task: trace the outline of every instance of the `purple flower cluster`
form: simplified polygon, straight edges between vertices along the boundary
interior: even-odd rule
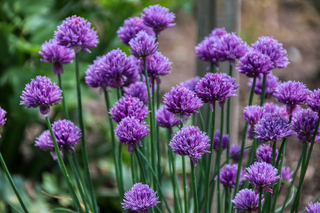
[[[201,132],[199,128],[195,126],[186,126],[176,133],[173,138],[169,145],[173,150],[175,153],[184,156],[186,155],[190,157],[194,165],[196,166],[197,164],[198,159],[200,159],[203,154],[209,153],[211,152],[206,150],[210,145],[210,140],[206,133],[202,132]]]
[[[272,74],[272,72],[270,72],[270,73],[266,75],[266,83],[265,92],[265,96],[267,99],[272,97],[275,90],[279,85],[281,83],[278,77]],[[263,83],[263,75],[260,75],[260,76],[256,78],[256,84],[254,90],[255,94],[261,95],[262,91]],[[248,83],[248,87],[252,87],[253,83],[253,79],[251,78]]]
[[[136,211],[139,213],[148,213],[149,209],[150,209],[155,206],[159,203],[157,195],[157,192],[154,192],[148,185],[140,183],[137,183],[133,185],[133,186],[129,191],[124,194],[124,198],[123,203],[121,203],[123,208],[127,210],[131,210]]]
[[[237,174],[238,169],[238,165],[236,164],[228,164],[223,168],[221,168],[220,173],[220,181],[225,187],[227,186],[231,186],[229,187],[234,188],[236,184]],[[242,169],[241,168],[240,174],[239,185],[243,185],[242,184],[245,179],[244,174],[245,176],[245,171]],[[217,177],[214,179],[217,180]]]
[[[214,143],[213,148],[217,151],[219,150],[220,138],[220,130],[216,130],[214,137]],[[229,139],[229,135],[224,135],[223,134],[222,139],[221,149],[224,150],[228,147],[230,138]]]
[[[210,37],[216,37],[220,38],[225,35],[227,34],[227,33],[224,27],[222,28],[216,28],[213,30],[212,31],[209,36]]]
[[[118,36],[122,41],[124,44],[129,45],[129,41],[133,38],[135,38],[136,34],[143,30],[144,31],[149,35],[151,36],[155,36],[153,29],[149,27],[144,24],[141,18],[137,17],[130,17],[130,18],[124,21],[124,26],[119,28],[119,29],[117,32]]]
[[[239,71],[239,72],[244,74],[248,77],[258,77],[262,74],[269,74],[271,69],[273,68],[273,64],[269,56],[265,55],[260,52],[253,50],[252,50],[248,52],[241,58],[237,67]]]
[[[123,143],[128,145],[128,151],[129,151],[131,155],[135,150],[136,145],[142,146],[141,139],[143,139],[149,132],[150,131],[148,127],[145,123],[145,122],[139,120],[134,117],[127,117],[123,119],[122,119],[115,131],[116,136],[119,138],[119,143]]]
[[[257,162],[265,162],[269,164],[273,163],[272,162],[272,148],[271,146],[267,144],[262,144],[264,145],[260,145],[256,151]],[[278,149],[276,149],[275,156],[275,161],[277,160],[278,154],[279,153]]]
[[[232,201],[235,205],[235,207],[234,208],[241,211],[249,213],[252,212],[258,212],[259,208],[259,194],[250,189],[243,189],[239,191],[236,196]],[[264,199],[262,199],[261,203],[263,203]]]
[[[124,96],[126,97],[122,97],[110,110],[110,114],[113,116],[111,117],[116,123],[120,123],[120,121],[126,117],[134,117],[142,122],[147,116],[148,112],[149,113],[148,109],[144,104],[144,103],[137,98],[129,96]]]
[[[90,53],[90,51],[88,48],[92,47],[96,47],[99,41],[98,39],[97,32],[92,28],[91,27],[91,23],[84,19],[84,18],[74,15],[74,16],[66,18],[60,26],[59,25],[56,32],[55,30],[55,38],[57,41],[59,45],[65,46],[69,48],[73,48],[77,54],[81,49]]]
[[[167,110],[167,106],[164,106],[160,108],[156,111],[156,117],[155,117],[157,121],[157,125],[162,126],[160,127],[168,128],[171,132],[172,134],[172,127],[174,126],[178,126],[180,123],[180,119],[176,119],[174,114],[171,112]]]
[[[293,179],[292,180],[293,173],[290,169],[289,167],[283,167],[282,170],[281,176],[281,180],[283,180],[287,182],[291,182]]]
[[[7,112],[3,109],[0,107],[0,127],[4,125],[7,119],[6,120],[5,116]],[[0,137],[1,139],[1,134]]]
[[[184,82],[180,83],[180,86],[185,87],[192,91],[195,91],[195,88],[197,84],[200,80],[200,78],[201,77],[197,76],[195,77],[194,77]]]
[[[126,95],[129,96],[135,97],[139,99],[141,101],[146,105],[149,103],[148,95],[148,91],[147,88],[146,83],[137,81],[137,82],[131,84],[127,87],[124,87],[123,89]]]
[[[240,158],[241,145],[239,145],[233,144],[235,145],[231,145],[229,153],[230,156],[232,156],[233,161],[238,162]],[[247,149],[245,149],[244,152],[243,158],[245,158],[246,157],[248,153]]]
[[[227,99],[233,96],[236,96],[236,91],[239,86],[235,83],[235,79],[224,73],[207,73],[204,78],[202,78],[196,86],[195,91],[198,97],[205,103],[209,103],[210,106],[212,110],[214,105],[216,101],[218,101],[220,106],[223,107]]]
[[[32,79],[31,83],[27,84],[24,91],[22,93],[20,105],[27,105],[26,109],[27,108],[35,108],[39,107],[41,115],[45,117],[49,114],[51,108],[49,107],[60,103],[58,101],[62,99],[61,94],[62,92],[56,84],[57,83],[52,83],[50,79],[44,76],[37,76],[36,79]]]
[[[280,115],[267,114],[255,125],[255,129],[256,137],[258,140],[267,142],[270,141],[275,141],[283,139],[281,138],[290,137],[294,132],[292,126],[289,122],[284,116]]]
[[[219,58],[217,51],[215,47],[217,39],[217,37],[213,36],[209,36],[211,37],[207,37],[195,47],[196,55],[199,58],[205,61],[211,62],[217,65]]]
[[[253,106],[246,106],[244,110],[244,113],[245,121],[249,124],[254,127],[257,122],[263,117],[264,113],[264,108],[260,106],[256,105],[251,105]]]
[[[287,51],[282,47],[284,46],[272,37],[260,37],[256,43],[252,44],[253,49],[258,51],[270,57],[270,58],[273,63],[273,67],[276,68],[284,68],[289,64],[288,60]]]
[[[60,73],[64,74],[64,70],[62,64],[66,64],[71,63],[75,56],[74,50],[67,48],[64,46],[59,45],[56,40],[53,39],[48,42],[47,41],[42,45],[41,50],[39,53],[43,58],[41,61],[47,63],[53,63],[53,69],[56,76]]]
[[[318,90],[314,90],[314,91],[309,93],[309,95],[307,99],[307,104],[310,108],[311,109],[316,112],[320,113],[320,89],[316,89]]]
[[[315,202],[315,203],[310,202],[308,206],[307,208],[306,206],[306,212],[309,213],[320,213],[320,204],[319,202]]]
[[[269,164],[265,162],[257,162],[250,166],[251,167],[246,168],[247,172],[245,176],[251,184],[255,185],[257,187],[256,190],[258,193],[261,187],[262,188],[266,191],[272,193],[272,189],[268,188],[271,186],[275,185],[277,180],[281,177],[278,175],[278,170],[270,164]]]
[[[196,96],[194,92],[184,87],[178,86],[172,88],[170,92],[165,94],[164,99],[164,103],[167,107],[167,110],[173,113],[182,120],[183,123],[186,123],[189,117],[193,113],[197,113],[197,111],[203,104],[201,100]]]
[[[155,42],[155,38],[154,37],[149,35],[144,31],[139,31],[141,32],[137,33],[136,37],[130,40],[129,43],[131,50],[130,49],[131,54],[135,56],[137,58],[144,58],[147,56],[152,55],[157,51],[158,43],[159,42]]]
[[[159,5],[153,5],[146,8],[142,11],[145,13],[140,15],[145,25],[149,27],[153,28],[154,32],[159,34],[159,33],[165,29],[176,25],[173,23],[175,18],[175,14],[174,13],[170,13],[168,8],[163,7]]]

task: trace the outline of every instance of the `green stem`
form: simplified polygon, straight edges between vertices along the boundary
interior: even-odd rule
[[[82,108],[81,93],[80,84],[79,65],[79,53],[76,53],[76,58],[75,56],[76,62],[75,61],[76,70],[75,68],[76,76],[76,84],[77,92],[78,110],[78,114],[79,124],[81,131],[82,134],[81,141],[82,154],[84,167],[86,178],[88,183],[91,196],[91,199],[94,206],[94,213],[98,213],[98,208],[95,195],[92,181],[89,169],[89,166],[87,152],[85,141],[85,131],[83,123]]]
[[[203,117],[201,111],[199,110],[198,112],[200,120],[201,126],[201,130],[204,131],[205,131],[205,129]]]
[[[224,107],[221,107],[221,116],[220,125],[221,123],[220,130],[220,139],[219,146],[217,154],[218,158],[217,159],[217,165],[220,166],[220,162],[222,149],[222,140],[223,136],[224,118]],[[221,207],[220,202],[221,204],[220,187],[220,168],[217,168],[217,196],[218,202],[217,209],[217,213],[220,213],[221,211]]]
[[[131,158],[131,165],[132,179],[133,184],[137,183],[136,170],[136,166],[135,166],[136,164],[135,159],[133,154],[130,154]]]
[[[261,95],[260,106],[264,106],[263,105],[265,102],[265,97],[266,83],[266,74],[264,74],[263,77],[263,82]]]
[[[195,212],[198,213],[199,213],[198,199],[197,194],[197,186],[196,182],[195,167],[191,159],[190,157],[190,160],[191,172],[192,176],[193,188],[194,196]]]
[[[263,189],[264,188],[260,187],[259,196],[259,204],[258,209],[259,207],[258,212],[259,213],[261,213],[261,208],[262,194]]]
[[[12,188],[14,191],[19,201],[22,208],[25,213],[28,213],[28,211],[18,191],[11,175],[9,171],[3,158],[1,152],[0,155],[0,162],[4,170],[7,177],[8,178]]]
[[[209,157],[208,164],[206,171],[205,191],[205,212],[208,213],[210,212],[210,207],[211,199],[209,202],[209,188],[210,178],[212,163],[213,147],[214,143],[214,139],[215,121],[215,113],[216,115],[215,108],[215,103],[213,107],[212,120],[211,137],[211,141]]]
[[[68,121],[69,117],[69,116],[66,104],[64,91],[63,88],[61,76],[61,74],[59,71],[58,78],[58,82],[59,86],[62,91],[62,103],[65,116],[65,117]]]
[[[230,207],[229,202],[231,202],[231,196],[230,198],[231,194],[231,188],[230,186],[226,186],[225,189],[226,190],[225,197],[225,211],[226,213],[231,211],[230,210],[229,208],[231,207],[231,205]]]
[[[226,134],[230,136],[230,129],[231,117],[230,119],[231,113],[231,99],[230,97],[227,101],[227,117],[226,130]],[[227,147],[226,153],[226,157],[227,159],[229,158],[230,146],[230,142]],[[232,76],[233,67],[231,63],[229,65],[229,76],[233,77]]]
[[[46,118],[46,122],[48,127],[54,144],[55,150],[56,153],[58,158],[58,162],[60,165],[65,178],[66,178],[68,186],[70,190],[71,195],[72,195],[75,206],[77,210],[83,212],[78,199],[75,192],[73,187],[68,173],[62,157],[60,150],[58,145],[54,134],[52,128],[48,115]]]

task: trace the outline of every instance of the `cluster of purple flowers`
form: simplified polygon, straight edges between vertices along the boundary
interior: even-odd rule
[[[0,127],[4,125],[7,119],[5,117],[7,112],[3,109],[0,107]],[[1,134],[0,137],[1,139]]]

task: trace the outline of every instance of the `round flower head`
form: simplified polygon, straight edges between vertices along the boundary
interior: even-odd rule
[[[220,38],[225,35],[227,34],[227,33],[224,27],[222,28],[216,28],[213,30],[212,31],[209,36],[212,37],[216,37]]]
[[[283,115],[271,114],[266,114],[255,126],[256,139],[267,142],[268,141],[275,141],[283,139],[281,138],[290,137],[294,132],[292,126],[289,122]]]
[[[27,108],[35,108],[39,107],[41,115],[45,117],[49,114],[51,108],[49,107],[60,103],[58,101],[62,99],[61,94],[62,92],[56,84],[57,83],[52,83],[50,79],[44,76],[37,76],[36,79],[32,79],[30,83],[26,85],[25,89],[22,93],[20,105],[27,105],[26,109]]]
[[[273,63],[273,67],[276,68],[284,68],[289,64],[288,60],[287,51],[282,47],[284,46],[272,37],[260,37],[256,43],[252,44],[253,49],[258,51],[270,57],[270,58]]]
[[[282,169],[281,180],[283,180],[287,182],[291,182],[293,179],[292,180],[293,173],[290,169],[289,167],[283,167]]]
[[[233,201],[231,202],[235,204],[235,209],[248,213],[253,212],[258,212],[259,208],[259,194],[250,189],[242,189],[236,194],[235,199],[231,200]],[[263,203],[264,199],[262,199],[261,204]]]
[[[308,206],[307,208],[306,206],[306,212],[309,213],[320,213],[320,204],[319,202],[315,202],[315,203],[310,202]]]
[[[265,114],[269,113],[274,114],[279,114],[281,109],[282,108],[278,105],[272,102],[268,102],[270,103],[266,103],[263,105],[264,111]]]
[[[144,30],[147,34],[151,36],[155,36],[153,29],[145,25],[142,20],[138,17],[130,17],[130,18],[124,21],[124,26],[119,28],[119,29],[117,32],[118,36],[122,41],[125,45],[129,45],[129,41],[133,38],[135,38],[136,34],[141,31]]]
[[[184,127],[179,131],[175,134],[169,145],[173,150],[175,153],[184,156],[186,155],[190,157],[195,167],[197,164],[198,159],[200,159],[203,154],[209,153],[211,152],[206,150],[210,145],[210,140],[206,133],[202,132],[201,132],[199,128],[195,126],[188,126]]]
[[[172,127],[174,126],[178,126],[180,123],[180,119],[176,119],[174,114],[171,112],[167,110],[167,106],[164,106],[160,108],[156,111],[156,117],[155,117],[157,121],[157,125],[162,126],[160,127],[168,128],[171,132],[172,134]]]
[[[307,104],[310,108],[311,109],[314,111],[319,113],[320,111],[320,89],[316,89],[318,90],[314,90],[314,91],[309,93],[309,95],[307,99]]]
[[[180,83],[180,86],[185,87],[192,91],[195,91],[195,88],[197,84],[200,80],[200,78],[201,77],[197,76],[195,77],[194,77],[184,82]]]
[[[184,87],[178,86],[172,88],[170,92],[165,94],[164,99],[164,103],[167,107],[167,110],[175,114],[175,117],[181,119],[183,123],[186,123],[189,117],[193,113],[197,113],[197,111],[203,104],[201,100],[196,96],[194,92]]]
[[[148,109],[144,104],[144,103],[137,98],[129,96],[124,96],[126,97],[123,97],[119,100],[116,103],[110,111],[110,113],[112,116],[111,118],[117,123],[118,123],[124,118],[130,116],[134,117],[142,122],[147,116],[148,112],[149,113]]]
[[[159,42],[155,42],[155,38],[154,37],[149,35],[144,31],[139,31],[141,32],[137,33],[136,37],[130,40],[129,44],[131,48],[130,52],[133,55],[137,58],[143,57],[141,58],[143,58],[147,56],[152,55],[157,51],[158,43]]]
[[[281,83],[278,77],[272,74],[272,72],[269,73],[271,74],[267,74],[266,77],[265,98],[271,98],[275,90],[279,85]],[[261,95],[262,91],[263,83],[263,75],[261,74],[260,76],[256,78],[256,84],[254,90],[255,94]],[[253,79],[251,78],[248,83],[248,87],[252,87],[253,83]]]
[[[229,61],[234,62],[244,56],[245,54],[248,50],[249,46],[240,38],[234,33],[228,33],[220,38],[217,43],[216,45],[216,49],[219,61]]]
[[[235,79],[224,73],[207,73],[204,78],[202,78],[196,86],[195,91],[198,97],[205,103],[209,103],[210,106],[213,111],[214,102],[218,101],[220,106],[223,107],[227,99],[233,96],[236,96],[236,89],[240,86],[235,83]]]
[[[311,142],[313,135],[315,131],[316,125],[318,118],[318,113],[313,111],[310,109],[304,109],[300,108],[302,109],[296,111],[293,113],[292,124],[293,128],[296,133],[298,138],[303,141]],[[320,134],[320,130],[318,129],[317,135],[319,135]]]
[[[213,148],[217,151],[219,150],[220,136],[220,130],[216,130],[214,137],[214,143]],[[222,139],[221,149],[224,150],[228,147],[230,138],[229,139],[229,135],[224,135],[223,134]]]
[[[226,186],[230,186],[231,188],[235,188],[237,176],[238,166],[237,164],[228,164],[223,168],[221,168],[220,173],[220,181],[226,188]],[[245,171],[241,168],[239,183],[239,185],[243,185],[242,184],[245,179],[244,174],[245,176]],[[217,177],[214,179],[217,180]]]
[[[281,84],[275,89],[274,95],[280,103],[285,104],[287,107],[287,113],[291,115],[297,104],[301,105],[306,103],[308,95],[310,92],[304,84],[299,82],[292,81],[288,81]]]
[[[131,83],[128,87],[124,87],[123,89],[126,95],[138,98],[141,102],[142,101],[146,106],[149,102],[147,88],[146,83],[142,82],[136,82],[132,84]]]
[[[141,14],[141,17],[145,25],[149,27],[153,28],[154,32],[158,33],[158,34],[163,30],[170,27],[175,26],[175,23],[173,23],[175,18],[175,14],[171,12],[172,13],[170,13],[168,8],[163,7],[159,5],[153,5],[148,7],[143,10],[144,14]]]
[[[142,122],[134,117],[127,117],[123,119],[122,119],[115,131],[116,136],[119,138],[119,142],[122,143],[128,144],[128,151],[129,151],[131,155],[135,150],[136,145],[142,146],[141,139],[142,139],[149,133],[149,129],[147,125],[142,120]]]
[[[233,161],[238,162],[240,158],[241,145],[239,145],[233,144],[235,145],[231,145],[229,153],[230,156],[232,156]],[[248,153],[247,149],[244,149],[244,153],[243,158],[245,158],[246,157]]]
[[[43,49],[38,53],[44,58],[39,60],[43,61],[41,62],[49,63],[53,63],[53,69],[56,76],[60,73],[64,74],[64,70],[62,64],[66,64],[71,63],[75,56],[74,50],[67,48],[64,46],[58,45],[56,40],[53,39],[48,42],[47,41],[43,44],[41,49]]]
[[[50,151],[50,153],[54,160],[57,160],[57,155],[55,151],[54,144],[52,140],[52,138],[49,130],[45,130],[40,136],[36,138],[35,146],[38,146],[41,150],[46,151]],[[61,154],[63,157],[64,153],[64,150],[62,149],[60,149]]]
[[[169,74],[171,69],[172,69],[171,64],[172,64],[167,57],[163,56],[160,52],[157,52],[154,54],[146,57],[146,64],[148,76],[150,77],[150,80],[157,80],[158,83],[161,83],[161,81],[159,77],[157,76],[163,76]],[[144,68],[143,59],[140,59],[140,73],[144,74]]]
[[[90,50],[88,48],[92,47],[96,47],[99,41],[98,39],[97,32],[92,28],[91,27],[91,23],[84,19],[84,18],[74,15],[74,16],[66,18],[60,26],[59,25],[56,32],[55,30],[55,38],[57,41],[59,45],[65,46],[69,48],[74,48],[75,52],[79,52],[82,48],[85,51],[90,53]]]
[[[160,198],[156,197],[157,192],[154,192],[148,185],[140,183],[137,183],[133,185],[133,186],[129,191],[124,194],[124,198],[123,203],[121,203],[123,208],[127,210],[131,210],[135,211],[139,213],[148,213],[149,209],[155,206],[159,203],[161,203],[157,200]]]
[[[205,61],[212,62],[217,66],[218,61],[219,61],[217,49],[216,50],[217,37],[209,36],[211,37],[207,37],[195,47],[196,54],[198,58]]]
[[[256,162],[248,168],[246,168],[247,172],[245,176],[251,184],[255,185],[257,188],[256,187],[256,192],[260,192],[259,191],[261,187],[266,191],[272,193],[272,189],[268,187],[275,185],[277,183],[275,183],[280,177],[281,176],[277,175],[278,171],[277,169],[270,164],[269,164],[265,162]]]
[[[269,164],[273,163],[272,162],[272,148],[271,146],[266,144],[261,144],[256,151],[257,162],[265,162]],[[275,161],[277,160],[278,154],[278,149],[276,149],[275,155]]]
[[[98,87],[103,88],[107,88],[109,85],[109,78],[106,77],[103,72],[100,71],[98,65],[99,63],[97,62],[103,58],[100,56],[98,56],[92,65],[89,65],[89,67],[85,73],[86,73],[85,80],[88,85],[95,88]]]
[[[244,114],[245,120],[247,123],[253,126],[263,117],[264,113],[264,108],[260,106],[256,105],[251,105],[253,106],[246,106],[244,110]]]
[[[4,125],[7,119],[6,120],[5,116],[7,112],[0,107],[0,127]],[[1,134],[0,137],[1,139]]]
[[[241,58],[237,67],[239,71],[239,72],[244,74],[248,77],[258,77],[262,74],[269,74],[271,69],[273,68],[273,64],[269,56],[265,55],[260,52],[254,50],[250,50]]]

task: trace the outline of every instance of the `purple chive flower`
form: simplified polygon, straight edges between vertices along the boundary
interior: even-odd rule
[[[264,111],[265,114],[269,113],[274,114],[279,114],[281,110],[281,107],[278,105],[272,102],[268,102],[270,103],[266,103],[263,105]]]
[[[27,108],[35,108],[39,107],[41,115],[45,117],[49,114],[51,108],[49,107],[60,103],[58,101],[62,99],[61,94],[62,92],[56,84],[57,83],[52,83],[50,79],[44,76],[37,76],[36,79],[32,79],[30,83],[26,84],[25,91],[22,92],[22,96],[20,96],[22,100],[19,105],[27,105],[26,109]]]
[[[195,77],[194,77],[184,82],[180,83],[180,86],[185,87],[192,91],[195,91],[195,88],[197,84],[200,80],[200,78],[201,77],[197,76]]]
[[[149,132],[148,124],[147,126],[142,120],[142,122],[134,117],[127,117],[123,119],[122,119],[115,131],[116,136],[119,138],[119,143],[123,143],[128,145],[128,151],[129,151],[131,155],[135,150],[136,145],[142,146],[141,139],[143,139]]]
[[[59,120],[53,123],[52,126],[53,131],[59,147],[62,155],[66,152],[64,151],[74,152],[74,150],[73,146],[80,141],[81,137],[81,130],[70,121],[63,119],[65,120]],[[56,160],[57,159],[57,155],[54,148],[54,144],[49,130],[45,130],[36,140],[35,146],[37,146],[44,151],[51,151],[51,153],[52,157]]]
[[[258,51],[270,57],[273,64],[274,68],[284,68],[289,64],[288,60],[287,51],[282,47],[284,46],[272,37],[260,37],[256,43],[252,44],[253,49]]]
[[[239,145],[233,144],[235,145],[231,145],[229,153],[230,156],[232,156],[232,159],[236,162],[238,162],[240,158],[241,145]],[[245,158],[246,157],[248,153],[247,149],[245,149],[244,152],[243,158]]]
[[[154,32],[159,34],[159,33],[165,29],[176,25],[173,23],[175,18],[175,14],[171,12],[169,12],[169,9],[161,6],[159,5],[153,5],[148,7],[143,10],[144,14],[141,14],[141,17],[145,25],[149,27],[153,28]]]
[[[183,121],[181,122],[186,123],[189,117],[193,113],[197,113],[197,111],[203,104],[201,100],[196,96],[194,92],[184,87],[178,86],[172,88],[170,92],[165,94],[164,99],[164,103],[167,107],[167,110],[175,114],[175,118],[179,118]]]
[[[267,99],[271,98],[275,90],[281,82],[278,77],[272,74],[272,72],[269,73],[271,74],[267,74],[266,79],[266,87],[265,94]],[[260,75],[260,76],[256,78],[256,84],[254,90],[255,94],[261,95],[262,91],[263,83],[263,75]],[[248,83],[248,87],[252,87],[253,83],[253,79],[251,78]]]
[[[7,119],[6,120],[5,116],[7,112],[0,107],[0,127],[4,125]],[[1,134],[0,137],[1,139]]]
[[[300,82],[290,81],[280,84],[275,90],[274,95],[280,103],[285,104],[287,107],[287,111],[289,115],[291,115],[297,104],[301,105],[306,103],[308,95],[311,92],[307,89],[306,85]]]
[[[74,15],[74,16],[66,18],[60,26],[59,25],[56,32],[55,30],[55,38],[57,41],[59,45],[65,46],[69,48],[73,48],[75,52],[79,52],[82,48],[85,51],[90,53],[90,50],[88,48],[92,47],[96,47],[99,41],[98,39],[97,32],[92,28],[91,27],[91,23],[84,19],[84,18]]]
[[[236,164],[227,164],[225,167],[220,169],[220,181],[225,187],[230,186],[231,188],[235,188],[236,181],[237,177],[238,165]],[[244,174],[245,176],[245,171],[241,168],[239,183],[239,185],[243,185],[242,184],[245,179]],[[217,177],[215,177],[215,180],[217,180]]]
[[[224,73],[207,73],[204,78],[202,78],[196,86],[195,91],[198,97],[205,103],[209,103],[210,106],[212,110],[214,105],[216,101],[218,101],[220,106],[223,107],[227,99],[233,96],[236,96],[236,89],[240,86],[235,83],[235,79]]]
[[[141,32],[137,33],[136,37],[130,40],[129,44],[131,48],[130,52],[133,55],[137,58],[141,58],[140,57],[144,58],[147,56],[152,55],[157,51],[158,43],[159,42],[155,42],[155,38],[154,37],[149,35],[144,31],[139,31]]]
[[[62,64],[66,64],[71,63],[75,56],[74,50],[65,47],[60,45],[58,45],[56,40],[53,39],[48,42],[47,41],[43,44],[41,49],[42,49],[39,53],[43,58],[44,59],[39,59],[43,62],[48,63],[53,63],[53,69],[56,76],[60,73],[64,74],[64,70]]]
[[[160,52],[156,52],[155,54],[145,57],[147,70],[148,76],[150,77],[151,83],[154,79],[155,80],[159,83],[161,83],[161,81],[159,77],[157,76],[163,76],[169,74],[171,69],[172,69],[171,64],[172,64],[167,57],[163,56]],[[144,68],[143,59],[140,59],[140,73],[144,74]]]
[[[289,167],[283,167],[282,169],[281,180],[283,180],[287,182],[291,182],[293,179],[292,180],[293,173],[290,169]]]
[[[244,56],[247,51],[248,51],[249,47],[243,40],[234,33],[228,33],[220,38],[217,42],[216,46],[216,49],[219,61],[227,61],[234,62]]]
[[[306,206],[306,212],[309,213],[320,213],[320,204],[319,202],[315,202],[315,203],[310,202],[308,206],[307,208]]]
[[[190,157],[195,167],[197,164],[198,159],[200,159],[203,154],[209,153],[211,152],[206,150],[210,145],[210,140],[208,136],[207,136],[205,132],[201,132],[199,128],[195,126],[188,126],[184,127],[179,131],[175,134],[169,145],[173,150],[175,153],[184,156],[186,155]]]
[[[235,205],[235,207],[234,208],[241,211],[249,213],[252,212],[258,212],[259,208],[259,194],[255,193],[253,190],[249,189],[243,189],[241,190],[240,190],[232,201]],[[262,199],[261,204],[263,203],[264,199]]]
[[[142,82],[136,82],[131,84],[127,87],[124,87],[123,89],[126,95],[129,96],[135,97],[139,99],[141,101],[146,105],[149,103],[148,94],[146,83]]]
[[[142,122],[147,116],[148,112],[149,113],[148,109],[144,104],[144,103],[137,98],[129,96],[125,96],[118,100],[114,106],[110,110],[110,114],[113,116],[111,117],[116,123],[120,123],[121,120],[126,117],[134,117]]]
[[[315,112],[310,109],[301,109],[297,111],[296,110],[293,114],[292,123],[293,128],[296,133],[298,138],[302,141],[306,141],[310,143],[312,140],[313,135],[315,131],[316,125],[318,118],[319,117],[317,112]],[[320,135],[320,131],[318,128],[317,135]]]
[[[171,112],[167,110],[167,106],[164,106],[160,108],[156,111],[156,117],[155,117],[157,121],[157,125],[162,126],[160,127],[168,128],[171,132],[172,134],[172,127],[174,126],[178,126],[180,123],[180,119],[175,119],[175,115]]]
[[[139,213],[148,213],[149,209],[155,206],[159,203],[157,195],[157,192],[154,192],[147,184],[137,183],[133,185],[133,186],[129,191],[124,194],[124,198],[123,203],[121,203],[123,208],[127,210],[131,210],[136,211]]]
[[[262,74],[269,74],[271,69],[273,68],[273,64],[269,56],[265,55],[260,52],[254,50],[250,50],[241,58],[237,67],[239,71],[239,72],[244,74],[248,77],[258,77]]]
[[[284,116],[275,114],[276,115],[270,114],[266,114],[255,126],[256,139],[267,142],[268,141],[275,141],[283,139],[281,138],[290,137],[294,132],[292,126],[289,122]]]
[[[129,45],[129,41],[133,38],[135,38],[136,34],[143,30],[149,35],[151,36],[155,36],[153,29],[145,25],[142,20],[138,17],[130,17],[130,18],[124,21],[124,26],[119,28],[119,29],[117,32],[118,36],[122,41],[124,44]]]
[[[257,161],[258,162],[265,162],[269,164],[273,163],[272,162],[272,147],[270,145],[266,144],[261,144],[256,151]],[[275,161],[277,160],[278,154],[279,153],[278,149],[276,149],[275,156]]]
[[[203,41],[198,44],[195,48],[196,53],[197,57],[201,59],[202,60],[214,63],[217,67],[218,60],[219,62],[218,53],[216,47],[217,40],[220,38],[214,37],[206,37]]]
[[[257,188],[256,187],[256,192],[260,192],[259,191],[261,187],[266,191],[272,193],[272,189],[268,187],[275,185],[276,184],[275,182],[281,177],[278,175],[278,170],[270,164],[269,164],[265,162],[256,162],[248,168],[246,168],[247,172],[245,176],[251,184],[255,185]]]
[[[216,28],[213,30],[212,31],[209,36],[212,37],[216,37],[220,38],[225,35],[227,34],[227,33],[224,27],[222,28]]]
[[[246,106],[244,110],[244,114],[245,120],[247,123],[253,126],[263,117],[264,113],[264,108],[260,106],[256,105],[251,105],[253,106]]]
[[[320,111],[320,89],[316,89],[318,90],[314,90],[314,91],[309,93],[309,95],[307,99],[307,104],[310,108],[311,109],[314,111],[319,113]]]
[[[100,56],[98,56],[91,66],[90,64],[89,67],[85,73],[86,73],[85,80],[88,85],[94,88],[98,87],[102,88],[106,88],[108,87],[110,83],[109,84],[110,79],[106,77],[106,75],[102,72],[99,71],[100,68],[98,67],[99,61],[103,58]]]
[[[213,148],[217,151],[219,150],[220,138],[220,130],[216,130],[214,137],[214,143]],[[222,138],[222,140],[221,149],[224,150],[228,147],[230,138],[229,139],[229,135],[225,134],[227,135],[223,135]]]

